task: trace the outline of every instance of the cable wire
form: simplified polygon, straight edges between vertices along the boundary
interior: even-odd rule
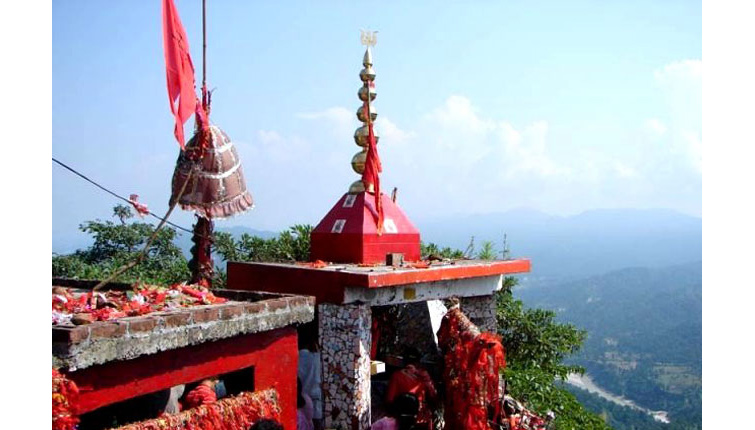
[[[104,191],[121,200],[122,200],[132,206],[132,201],[112,191],[84,175],[75,169],[58,160],[54,157],[51,157],[53,161],[61,166]],[[193,231],[184,227],[178,225],[148,210],[148,214],[159,220],[164,222],[173,227],[188,233],[193,234]]]

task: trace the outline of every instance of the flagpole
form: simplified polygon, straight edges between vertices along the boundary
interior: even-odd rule
[[[203,108],[207,111],[209,107],[209,102],[207,98],[206,81],[207,74],[206,65],[206,51],[207,47],[206,32],[206,0],[202,0],[202,21],[203,43],[202,66],[202,98]]]
[[[189,267],[192,273],[191,283],[204,283],[207,287],[211,286],[214,273],[214,264],[212,258],[212,252],[214,229],[213,223],[209,213],[206,218],[202,216],[196,216],[197,220],[193,227],[193,234],[192,241],[194,245],[191,250],[192,258],[189,263]],[[206,15],[206,0],[202,0],[202,90],[202,107],[208,122],[209,122],[210,104],[210,98],[208,93],[206,84],[207,80],[207,64],[206,57],[207,46]],[[211,135],[204,135],[203,139],[211,139]],[[206,131],[198,131],[203,134]],[[209,127],[209,123],[206,126]]]

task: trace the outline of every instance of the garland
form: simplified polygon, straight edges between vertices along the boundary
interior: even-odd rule
[[[261,419],[267,419],[280,420],[280,410],[277,391],[272,388],[264,391],[252,392],[244,392],[236,396],[222,399],[212,404],[199,406],[173,415],[164,415],[160,417],[119,427],[112,430],[248,430],[253,423]]]
[[[104,321],[130,316],[144,315],[153,312],[202,305],[224,303],[226,299],[215,296],[209,289],[200,285],[174,284],[168,287],[143,284],[134,284],[133,289],[129,291],[83,292],[76,292],[70,288],[54,287],[52,293],[52,321],[53,325],[76,323],[83,323],[73,318],[83,319],[83,322]]]
[[[57,370],[53,368],[52,371],[52,430],[75,430],[79,421],[77,416],[79,391],[74,382],[68,379]]]

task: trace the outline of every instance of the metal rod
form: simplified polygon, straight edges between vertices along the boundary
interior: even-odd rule
[[[207,110],[208,99],[207,101],[206,86],[207,79],[206,60],[207,41],[206,36],[206,0],[202,0],[202,21],[203,43],[202,71],[202,97],[203,107]]]

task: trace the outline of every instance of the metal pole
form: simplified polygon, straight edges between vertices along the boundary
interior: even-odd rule
[[[207,41],[206,36],[206,0],[202,0],[202,25],[203,39],[202,74],[202,101],[204,109],[208,109],[208,104],[206,86],[207,79],[206,60]]]

